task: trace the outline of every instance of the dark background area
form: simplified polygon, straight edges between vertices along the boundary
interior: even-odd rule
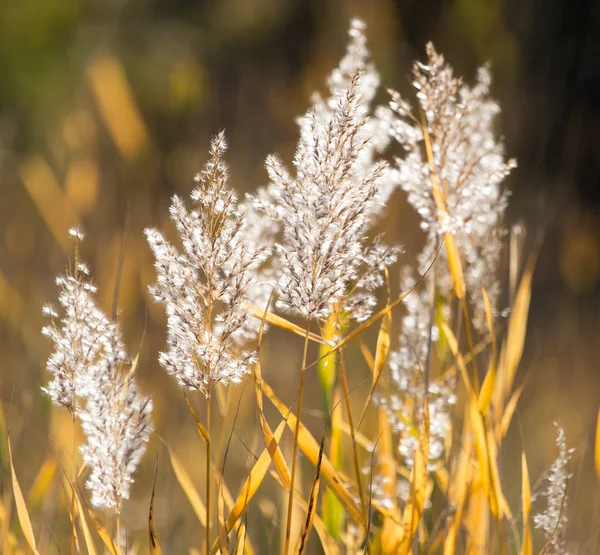
[[[497,130],[505,137],[507,153],[520,164],[507,183],[512,192],[508,223],[524,222],[530,246],[539,232],[545,236],[535,275],[528,339],[522,372],[528,381],[519,418],[532,447],[532,472],[539,472],[553,460],[553,419],[562,422],[585,475],[592,471],[589,456],[600,388],[600,129],[600,1],[485,0],[420,1],[224,0],[216,2],[128,0],[0,0],[0,400],[29,436],[18,444],[19,457],[24,461],[41,445],[49,452],[48,435],[59,445],[62,418],[39,392],[49,347],[40,336],[42,303],[56,296],[53,277],[64,269],[71,248],[65,235],[69,226],[80,222],[88,234],[83,249],[100,289],[101,306],[111,309],[121,243],[125,235],[125,258],[118,298],[127,343],[134,352],[147,326],[140,376],[145,390],[154,392],[159,432],[185,440],[180,423],[189,419],[175,384],[157,367],[156,352],[164,343],[163,310],[150,302],[145,287],[154,280],[151,257],[141,231],[150,224],[167,230],[167,206],[174,191],[186,196],[195,173],[202,165],[210,136],[226,128],[233,185],[245,193],[267,183],[262,161],[273,151],[290,161],[298,134],[293,119],[308,107],[311,92],[324,89],[325,78],[344,53],[348,21],[355,16],[366,20],[369,46],[383,83],[378,102],[387,103],[386,86],[408,95],[412,61],[423,58],[425,41],[431,40],[466,81],[472,82],[476,68],[489,60],[494,78],[493,93],[502,108]],[[400,190],[393,195],[383,225],[389,241],[406,245],[410,255],[422,240],[415,216]],[[173,535],[185,526],[185,518],[175,510],[165,527]],[[158,492],[175,503],[172,478],[161,477]],[[283,340],[269,348],[272,361],[289,354]],[[573,522],[574,534],[583,534],[589,524],[584,516]],[[193,468],[197,455],[181,450],[183,460]],[[586,495],[575,496],[574,511],[587,506]],[[142,474],[151,480],[153,463],[146,461]],[[144,480],[138,491],[146,494],[148,482]],[[144,519],[127,525],[144,528]],[[286,377],[272,376],[275,385]]]

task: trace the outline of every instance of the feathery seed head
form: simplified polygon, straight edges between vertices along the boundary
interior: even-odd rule
[[[228,169],[223,159],[226,148],[224,134],[220,133],[211,142],[209,161],[195,179],[199,185],[191,194],[196,208],[190,212],[178,196],[173,196],[170,214],[180,237],[183,248],[181,252],[172,246],[156,228],[145,231],[148,242],[154,254],[158,282],[149,289],[154,298],[165,305],[168,323],[168,349],[159,356],[160,363],[169,373],[175,376],[182,387],[197,389],[207,395],[214,382],[239,382],[255,358],[255,353],[243,350],[243,345],[252,337],[255,328],[245,307],[256,268],[263,263],[268,253],[266,246],[257,244],[244,233],[244,211],[238,208],[236,195],[228,185]]]

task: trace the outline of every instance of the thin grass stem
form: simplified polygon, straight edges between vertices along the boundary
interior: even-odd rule
[[[300,385],[298,396],[298,405],[294,435],[292,455],[292,460],[290,486],[288,501],[287,519],[283,554],[288,555],[290,545],[294,490],[297,460],[298,440],[300,425],[302,403],[305,378],[308,344],[310,329],[310,316],[306,324],[306,331],[304,343],[302,363]]]
[[[348,386],[344,358],[343,353],[343,349],[340,349],[340,372],[341,376],[345,402],[347,411],[348,424],[350,429],[353,454],[353,460],[361,507],[366,521],[367,519],[367,513],[362,486],[361,474],[358,457],[357,447],[355,439],[355,432],[350,401],[350,392]]]

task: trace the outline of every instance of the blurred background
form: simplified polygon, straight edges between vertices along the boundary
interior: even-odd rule
[[[294,117],[306,111],[312,91],[323,90],[326,77],[343,55],[350,18],[364,18],[372,57],[381,75],[380,103],[387,102],[385,86],[410,95],[410,68],[415,59],[423,59],[425,42],[430,39],[469,83],[479,65],[490,61],[494,78],[493,94],[502,107],[497,129],[505,138],[508,155],[518,158],[519,166],[506,184],[513,191],[507,223],[523,222],[530,239],[542,231],[545,239],[535,275],[527,345],[521,372],[527,382],[519,415],[534,479],[555,457],[553,420],[565,426],[569,445],[576,447],[573,515],[569,536],[586,540],[591,529],[591,500],[579,486],[592,476],[591,446],[600,390],[600,37],[600,2],[524,0],[206,0],[0,0],[0,395],[3,423],[10,422],[17,438],[14,449],[25,491],[31,486],[43,459],[55,450],[70,449],[70,416],[52,408],[38,387],[48,379],[43,367],[50,348],[40,333],[43,303],[57,298],[53,277],[64,270],[72,248],[66,230],[77,223],[87,232],[82,256],[90,263],[102,307],[109,312],[116,299],[126,340],[132,354],[141,347],[139,378],[143,390],[154,394],[156,428],[168,439],[195,480],[202,484],[203,452],[179,390],[156,364],[157,351],[164,345],[164,309],[152,303],[145,288],[154,281],[151,255],[141,232],[148,225],[170,230],[167,211],[171,194],[187,195],[204,160],[210,137],[223,127],[228,135],[232,185],[244,193],[266,184],[265,155],[276,152],[289,162],[298,136]],[[156,451],[160,454],[156,515],[157,531],[166,552],[177,553],[200,536],[194,518],[177,486],[159,441],[152,440],[125,515],[127,527],[144,538]],[[382,227],[390,243],[406,245],[405,262],[411,262],[423,241],[417,218],[399,190],[391,199]],[[302,343],[274,331],[266,347],[266,377],[288,402],[293,395],[286,387]],[[521,487],[516,474],[521,433],[516,428],[507,445],[505,480]],[[238,440],[229,465],[242,476],[248,454]],[[260,516],[252,516],[266,538],[274,533]],[[2,473],[6,467],[6,441],[0,443]],[[248,402],[248,430],[257,423]],[[321,408],[315,382],[313,407]],[[355,368],[355,384],[366,369]],[[265,497],[261,512],[272,510]]]

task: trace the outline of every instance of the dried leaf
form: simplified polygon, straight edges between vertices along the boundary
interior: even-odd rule
[[[247,303],[243,303],[243,307],[258,319],[263,320],[272,325],[299,335],[303,338],[306,336],[306,330],[282,317]],[[318,335],[311,332],[309,332],[308,338],[317,343],[326,344],[325,340]]]
[[[329,486],[336,494],[352,518],[359,523],[364,524],[364,519],[361,511],[354,501],[350,493],[346,487],[340,475],[333,466],[327,457],[323,455],[322,467],[321,471]],[[318,459],[319,445],[307,428],[300,422],[299,426],[298,443],[299,447],[310,462],[316,467]],[[287,423],[291,430],[294,430],[296,425],[296,417],[277,397],[269,385],[263,382],[263,392],[270,400],[283,416],[288,416]]]
[[[202,526],[206,527],[206,508],[191,479],[170,447],[165,443],[168,451],[172,467],[178,482],[186,495],[198,519]]]
[[[13,462],[10,438],[10,431],[7,435],[8,444],[9,458],[12,480],[13,494],[15,501],[19,523],[26,541],[33,552],[38,555],[34,534],[26,504],[16,475]]]
[[[523,450],[522,455],[522,500],[523,522],[523,535],[521,551],[521,555],[532,555],[532,536],[530,520],[531,502],[531,492],[528,468],[525,452]]]

